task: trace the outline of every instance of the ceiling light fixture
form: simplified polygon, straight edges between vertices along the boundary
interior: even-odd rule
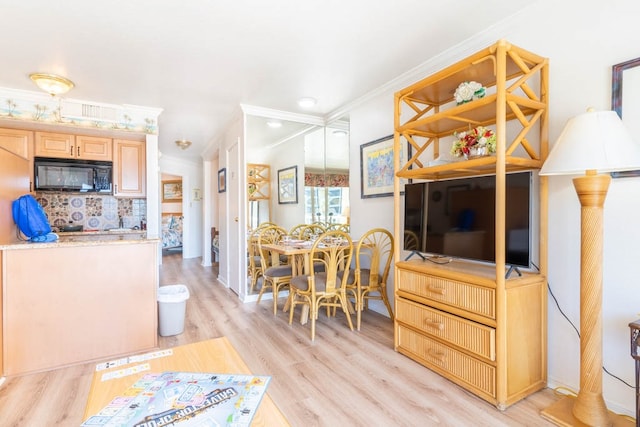
[[[316,99],[309,97],[305,97],[298,100],[298,104],[301,108],[308,109],[313,107],[316,105],[317,101]]]
[[[337,137],[343,138],[341,137],[346,137],[348,133],[346,130],[336,129],[337,130],[333,130],[332,134]]]
[[[181,140],[176,140],[175,142],[177,146],[183,150],[185,150],[190,147],[191,143],[192,145],[191,141],[183,139]]]
[[[61,95],[67,92],[76,85],[70,80],[64,77],[53,74],[43,73],[33,73],[28,76],[38,87],[52,96]]]
[[[274,129],[279,128],[282,126],[282,122],[281,122],[277,120],[269,120],[271,121],[267,121],[267,126]]]

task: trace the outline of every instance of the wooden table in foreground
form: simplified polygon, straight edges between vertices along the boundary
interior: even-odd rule
[[[146,373],[170,371],[207,372],[226,374],[251,374],[247,366],[226,337],[209,340],[171,348],[173,354],[166,356],[118,366],[95,372],[93,378],[83,420],[97,413],[117,396],[121,395],[130,386]],[[263,398],[259,408],[252,422],[252,426],[289,426],[289,423],[271,399],[267,393]],[[138,366],[148,362],[150,369],[131,375],[109,379],[102,381],[103,374]]]

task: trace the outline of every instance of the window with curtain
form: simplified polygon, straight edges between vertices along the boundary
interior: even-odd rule
[[[308,223],[318,222],[343,224],[348,222],[347,213],[349,205],[349,177],[348,173],[321,173],[305,172],[305,222]]]

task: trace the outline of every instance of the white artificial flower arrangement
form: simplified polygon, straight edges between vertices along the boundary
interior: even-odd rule
[[[463,104],[471,101],[475,99],[479,99],[485,96],[486,88],[479,83],[474,81],[470,81],[468,82],[464,82],[459,85],[455,91],[454,96],[457,105]]]

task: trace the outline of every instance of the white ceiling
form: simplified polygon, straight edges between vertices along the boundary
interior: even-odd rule
[[[526,6],[531,0],[465,0],[435,2],[422,0],[136,0],[0,0],[1,56],[0,87],[37,91],[27,76],[33,72],[56,73],[70,78],[77,86],[66,95],[74,99],[113,104],[131,104],[165,109],[159,119],[160,151],[168,155],[197,159],[218,137],[242,104],[325,117],[447,49],[467,39]],[[310,110],[301,110],[295,102],[302,96],[316,97],[318,104]],[[179,150],[173,142],[177,139],[189,139],[194,143],[189,150]]]

